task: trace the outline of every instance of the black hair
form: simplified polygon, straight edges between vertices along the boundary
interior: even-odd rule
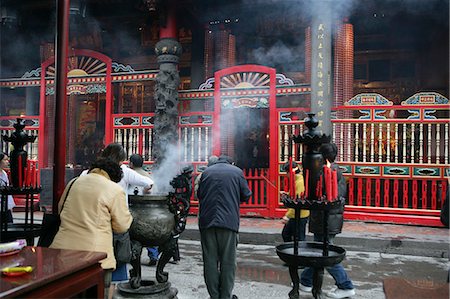
[[[112,160],[107,158],[100,158],[91,164],[89,171],[89,173],[92,169],[97,168],[104,170],[109,176],[111,180],[112,181],[117,183],[122,179],[123,173],[121,168],[119,164]]]
[[[126,160],[126,153],[122,145],[118,143],[111,143],[101,152],[101,157],[110,159],[118,164]]]
[[[289,162],[286,162],[282,167],[282,168],[285,172],[289,172]],[[292,169],[296,168],[297,166],[298,168],[298,164],[294,161],[292,161]]]
[[[143,165],[143,159],[141,155],[137,154],[132,154],[130,157],[129,161],[133,164],[133,167],[142,167]]]
[[[320,152],[325,160],[327,160],[331,163],[333,163],[335,161],[338,151],[336,144],[332,143],[326,143],[322,145],[321,145],[319,149]]]
[[[0,152],[0,161],[3,160],[4,157],[9,155],[5,154],[7,153],[1,152]]]
[[[184,167],[183,166],[182,173],[183,174],[188,174],[193,172],[194,170],[194,168],[192,164],[191,164],[189,165],[188,165]]]

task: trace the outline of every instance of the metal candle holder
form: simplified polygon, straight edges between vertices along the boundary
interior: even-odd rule
[[[304,144],[306,148],[302,158],[303,173],[305,184],[305,193],[299,197],[295,195],[295,191],[291,188],[290,195],[282,194],[281,199],[285,207],[295,209],[295,227],[294,242],[290,242],[279,245],[276,248],[278,256],[288,265],[291,278],[293,284],[293,288],[289,293],[289,298],[294,299],[299,298],[299,287],[300,281],[298,273],[298,266],[314,267],[312,294],[313,293],[314,298],[322,298],[321,286],[322,287],[324,267],[331,266],[337,264],[343,260],[345,256],[345,250],[341,247],[330,245],[328,238],[328,216],[330,210],[342,208],[345,203],[345,199],[341,197],[337,196],[330,201],[315,190],[321,189],[325,181],[322,182],[324,161],[319,149],[322,144],[330,142],[331,136],[325,135],[317,131],[318,121],[314,113],[308,113],[308,117],[304,120],[307,128],[303,135],[292,136],[290,139],[289,154],[289,161],[292,166],[292,142]],[[324,238],[322,243],[316,242],[299,242],[298,237],[298,228],[301,209],[314,210],[319,210],[323,211],[323,234]],[[290,187],[294,183],[291,178]]]
[[[10,136],[4,135],[2,137],[3,141],[10,142],[14,148],[10,154],[11,186],[0,186],[0,206],[1,216],[6,215],[7,209],[8,195],[21,195],[25,196],[25,222],[20,224],[12,223],[8,223],[4,217],[1,217],[0,226],[0,242],[4,242],[14,240],[20,238],[26,238],[28,245],[34,245],[34,238],[38,236],[40,231],[40,225],[34,224],[34,202],[35,194],[41,193],[41,186],[38,185],[36,173],[32,173],[29,168],[26,172],[27,160],[27,153],[23,148],[27,143],[34,142],[37,137],[28,135],[23,131],[25,125],[19,117],[13,126],[16,130]],[[33,176],[33,181],[30,177],[31,173]],[[38,171],[34,167],[33,171]]]

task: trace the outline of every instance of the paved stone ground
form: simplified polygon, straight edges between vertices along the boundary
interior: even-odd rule
[[[352,298],[384,299],[383,279],[390,277],[401,277],[415,281],[431,282],[435,284],[445,284],[450,262],[446,258],[427,257],[373,252],[348,251],[346,259],[343,263],[357,290],[357,294]],[[287,298],[291,282],[288,269],[278,257],[273,246],[260,245],[238,244],[238,266],[234,293],[240,298],[252,299]],[[179,243],[181,255],[181,262],[177,265],[167,264],[165,268],[169,273],[169,280],[178,291],[178,299],[205,299],[209,298],[203,278],[203,268],[200,244],[198,241],[186,240],[181,239]],[[155,267],[146,266],[148,259],[144,252],[142,256],[144,278],[154,280]],[[323,288],[324,292],[329,291],[334,287],[334,282],[329,274],[325,274]],[[310,294],[301,293],[300,298],[310,299],[314,297]]]
[[[445,284],[449,268],[449,230],[444,228],[435,228],[415,226],[345,221],[343,233],[336,237],[335,244],[347,249],[347,258],[343,263],[354,283],[358,293],[352,298],[384,299],[383,279],[390,277],[400,277],[425,284]],[[241,218],[240,243],[238,247],[238,267],[234,292],[242,299],[286,298],[290,288],[290,279],[288,271],[276,254],[274,247],[282,242],[281,235],[282,224],[279,219]],[[209,298],[204,281],[197,218],[191,215],[188,219],[187,227],[180,237],[181,262],[177,265],[168,264],[165,269],[169,272],[169,280],[179,292],[178,299],[188,299]],[[144,252],[142,256],[144,278],[154,280],[155,267],[146,266],[148,259]],[[331,290],[334,283],[331,277],[326,273],[323,288],[325,292]],[[23,217],[21,213],[14,213],[15,221],[20,222]],[[301,298],[311,299],[313,295],[301,293]],[[37,223],[42,217],[40,213],[36,213]],[[312,239],[309,234],[306,239]]]
[[[444,228],[389,224],[351,221],[345,221],[342,233],[336,236],[335,243],[349,251],[362,251],[436,257],[448,257],[450,238],[448,229]],[[240,233],[240,242],[246,244],[275,245],[282,242],[281,233],[283,225],[279,219],[247,218],[241,218]],[[186,239],[199,240],[198,226],[196,217],[189,217],[186,230],[182,236]],[[307,233],[307,240],[312,240],[312,235]]]

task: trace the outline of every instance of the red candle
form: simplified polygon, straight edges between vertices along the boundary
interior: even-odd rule
[[[338,185],[337,176],[337,172],[338,171],[334,170],[332,172],[332,188],[333,200],[337,198],[338,196]]]
[[[35,165],[35,169],[34,180],[35,180],[34,184],[35,188],[37,188],[39,184],[39,169],[38,171],[37,162]]]
[[[31,186],[34,187],[35,187],[36,183],[36,168],[35,163],[32,163],[31,166],[32,166],[31,171]]]
[[[324,167],[325,177],[326,190],[327,200],[331,201],[330,200],[332,199],[332,192],[331,175],[331,169],[328,167]]]
[[[32,161],[30,161],[29,176],[29,186],[33,185],[32,184],[33,175],[33,171],[34,165]]]
[[[25,187],[30,186],[31,182],[31,161],[28,160],[27,162],[27,166],[25,170]]]
[[[289,179],[290,195],[293,199],[294,198],[296,194],[295,193],[295,180],[293,171],[292,166],[292,157],[290,157],[289,160]]]

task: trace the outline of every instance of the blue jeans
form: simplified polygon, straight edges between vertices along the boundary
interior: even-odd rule
[[[151,260],[158,260],[158,254],[159,256],[158,247],[154,246],[156,247],[147,247],[148,256],[150,259]]]
[[[341,263],[335,265],[330,267],[326,267],[326,269],[330,275],[334,278],[336,286],[340,289],[346,290],[347,289],[353,289],[354,287],[351,281]],[[301,284],[310,287],[313,285],[313,273],[314,269],[309,267],[308,267],[302,272],[300,280]],[[314,234],[314,241],[319,242],[323,242],[323,236],[319,234]],[[335,235],[329,235],[329,241],[331,245],[335,236]]]
[[[117,264],[116,268],[112,273],[112,282],[118,283],[119,282],[124,282],[128,281],[128,277],[127,264],[125,263],[121,263]]]

